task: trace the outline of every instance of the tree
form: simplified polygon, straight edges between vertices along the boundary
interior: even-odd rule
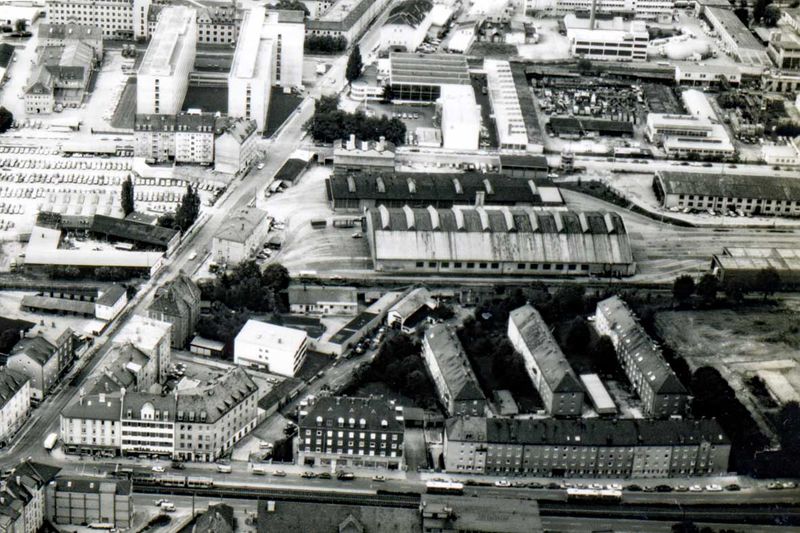
[[[175,217],[175,224],[180,231],[184,232],[190,228],[199,215],[200,209],[200,200],[199,195],[190,183],[187,187],[187,191],[184,195]]]
[[[746,286],[741,281],[734,279],[728,279],[723,284],[723,289],[727,298],[737,303],[741,302],[747,294],[748,290]]]
[[[275,291],[279,292],[287,289],[291,280],[288,270],[282,265],[278,263],[270,263],[264,270],[261,277],[265,286]]]
[[[757,22],[761,22],[765,15],[767,7],[772,4],[772,0],[756,0],[754,6],[753,4],[752,17],[753,21]]]
[[[289,10],[302,11],[304,14],[304,18],[310,17],[310,12],[305,4],[298,0],[280,0],[276,5],[277,8],[281,10]]]
[[[322,95],[315,103],[315,113],[325,114],[334,112],[338,110],[339,102],[339,95],[328,96]]]
[[[757,271],[755,282],[755,288],[757,291],[762,293],[764,301],[769,296],[780,290],[782,286],[780,276],[776,269],[773,267],[769,267]]]
[[[349,84],[360,77],[363,67],[363,63],[359,46],[355,44],[348,59],[345,76]]]
[[[593,66],[590,60],[585,58],[579,58],[576,64],[577,69],[579,73],[586,74],[592,71]]]
[[[675,279],[672,290],[674,299],[680,303],[684,303],[690,299],[695,289],[695,283],[692,277],[687,275],[681,275]]]
[[[121,198],[121,202],[124,215],[126,216],[130,214],[134,211],[134,189],[132,180],[131,180],[130,176],[122,183]]]
[[[582,317],[577,317],[570,322],[566,330],[563,341],[564,346],[568,352],[574,353],[584,351],[592,337],[586,320]]]
[[[617,369],[617,361],[616,352],[612,341],[608,336],[604,335],[596,340],[591,348],[591,356],[597,367],[603,374],[613,374]]]
[[[774,5],[768,5],[765,10],[762,20],[765,26],[770,27],[776,27],[782,15],[781,14],[780,8]]]
[[[12,113],[4,107],[0,106],[0,134],[5,133],[13,124],[14,118]]]
[[[696,292],[705,303],[713,303],[716,299],[719,288],[719,282],[716,276],[710,273],[706,273],[701,278],[696,288]]]
[[[740,20],[744,25],[749,25],[749,13],[746,0],[741,0],[738,8],[734,9],[734,13]]]
[[[22,32],[26,31],[27,27],[27,22],[23,19],[17,19],[14,24],[14,28],[16,32]]]

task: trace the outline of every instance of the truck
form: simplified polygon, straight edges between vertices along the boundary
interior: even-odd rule
[[[57,442],[58,438],[58,434],[54,432],[49,434],[48,434],[44,441],[43,445],[45,449],[49,452],[53,450]]]
[[[175,512],[176,509],[174,503],[167,501],[160,503],[160,506],[161,510],[168,513],[173,512]]]
[[[262,466],[258,465],[253,465],[252,470],[252,474],[255,475],[266,475],[267,473],[266,469]]]

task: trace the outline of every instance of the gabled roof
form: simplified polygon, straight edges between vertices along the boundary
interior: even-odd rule
[[[29,380],[29,377],[20,372],[5,367],[0,370],[0,408],[4,407],[23,387]]]
[[[259,225],[264,222],[267,216],[266,212],[256,208],[246,207],[228,215],[223,223],[213,238],[235,242],[245,242]]]
[[[215,504],[209,506],[207,510],[197,520],[193,533],[233,533],[235,529],[234,512],[233,508],[226,504]]]
[[[257,393],[258,387],[242,367],[235,367],[213,383],[207,386],[179,391],[177,398],[177,413],[176,420],[189,420],[189,413],[195,413],[195,420],[208,423],[213,423],[252,395]],[[205,420],[202,420],[202,413],[205,413]]]
[[[327,421],[331,421],[332,427],[362,427],[361,421],[364,421],[363,427],[391,431],[403,431],[404,426],[401,411],[396,410],[392,403],[382,398],[376,397],[365,398],[329,396],[318,398],[299,421],[300,427],[314,427],[327,424]]]
[[[393,8],[386,20],[385,25],[405,25],[414,28],[419,26],[433,7],[431,0],[406,0]]]
[[[159,288],[148,310],[162,313],[172,316],[190,316],[191,310],[199,301],[201,296],[200,291],[196,284],[187,276],[183,274],[179,274],[176,278],[166,285]]]
[[[454,331],[443,324],[437,324],[425,331],[425,342],[433,355],[433,358],[447,388],[447,395],[455,400],[462,401],[478,400],[485,401],[485,396],[478,383],[477,379],[460,342]]]
[[[9,357],[24,354],[39,365],[43,366],[53,357],[56,352],[56,347],[44,338],[40,336],[30,338],[24,338],[17,343],[11,351]]]

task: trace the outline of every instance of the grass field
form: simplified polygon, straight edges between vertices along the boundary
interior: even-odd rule
[[[299,105],[302,100],[302,98],[294,94],[285,94],[279,87],[273,87],[271,95],[268,113],[267,125],[264,134],[265,137],[269,137],[277,130]]]
[[[112,128],[133,129],[134,125],[136,110],[136,78],[130,77],[121,96],[111,121]]]

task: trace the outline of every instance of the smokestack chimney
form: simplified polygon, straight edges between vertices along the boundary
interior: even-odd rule
[[[591,4],[590,15],[590,22],[589,27],[590,31],[595,29],[595,24],[596,4],[596,0],[592,0]]]
[[[349,140],[347,144],[347,149],[350,150],[354,150],[356,146],[356,138],[355,134],[350,134],[350,136]]]

